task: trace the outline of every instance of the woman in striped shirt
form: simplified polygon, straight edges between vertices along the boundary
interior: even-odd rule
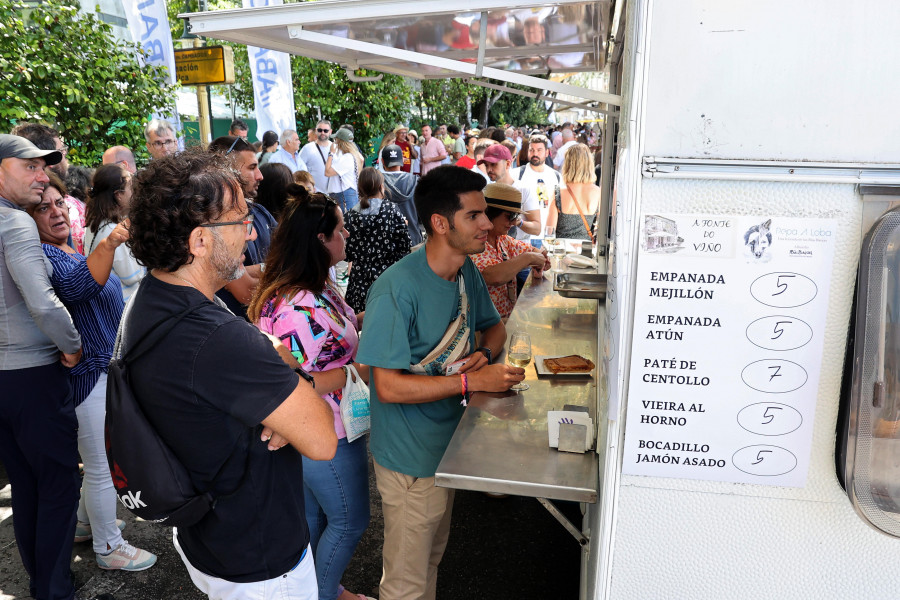
[[[82,340],[83,358],[69,373],[79,427],[78,445],[85,471],[74,541],[86,541],[92,537],[99,567],[106,569],[142,570],[156,563],[156,555],[131,546],[122,537],[119,527],[125,526],[116,519],[117,500],[106,458],[104,437],[106,374],[124,304],[120,280],[111,272],[116,251],[128,238],[128,230],[120,223],[107,236],[98,242],[89,259],[84,257],[67,244],[70,229],[69,214],[63,198],[66,194],[65,186],[57,176],[48,173],[50,182],[43,192],[41,203],[28,211],[36,223],[43,250],[53,267],[51,282],[57,295],[69,311]]]

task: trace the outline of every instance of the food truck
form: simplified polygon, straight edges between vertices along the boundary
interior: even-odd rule
[[[561,277],[526,284],[510,325],[532,332],[535,365],[528,367],[528,392],[473,398],[438,471],[439,485],[537,497],[554,513],[554,499],[580,502],[584,520],[574,523],[555,513],[582,547],[581,598],[897,598],[896,566],[900,551],[900,482],[897,307],[900,213],[891,212],[900,196],[900,121],[894,117],[900,92],[900,3],[883,0],[634,0],[620,1],[474,0],[331,0],[276,6],[254,0],[256,8],[189,14],[193,33],[335,62],[344,66],[424,78],[455,77],[530,85],[535,97],[558,97],[604,117],[602,187],[605,191],[595,274],[585,286],[560,291]],[[592,359],[598,366],[588,377],[538,376],[539,357],[574,353]],[[607,89],[585,89],[538,76],[572,72],[606,72]],[[571,430],[548,411],[586,412],[590,427],[581,452]],[[568,450],[549,447],[551,429]]]

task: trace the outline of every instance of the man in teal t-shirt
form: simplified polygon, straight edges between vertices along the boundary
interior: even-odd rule
[[[357,360],[372,367],[371,404],[372,421],[370,445],[375,461],[376,482],[382,498],[385,528],[380,600],[407,598],[435,599],[437,568],[448,540],[453,491],[433,485],[436,468],[463,413],[462,391],[504,391],[524,378],[524,369],[489,362],[502,350],[506,337],[505,328],[490,298],[484,280],[467,255],[482,252],[492,224],[485,215],[484,178],[463,168],[448,166],[436,168],[420,179],[415,194],[416,209],[429,237],[425,246],[387,269],[370,288]],[[449,326],[460,316],[459,274],[465,284],[467,307],[464,322],[468,328],[457,341],[475,349],[475,331],[481,332],[480,347],[464,354],[465,364],[453,375],[445,375],[446,362],[431,361],[424,370],[438,375],[417,374],[410,371],[438,346]]]

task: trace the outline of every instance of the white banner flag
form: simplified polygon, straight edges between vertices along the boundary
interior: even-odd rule
[[[247,46],[252,75],[257,126],[256,137],[260,140],[266,131],[271,130],[280,135],[285,129],[296,129],[296,123],[291,76],[290,56],[286,53],[267,49]],[[251,8],[281,5],[283,0],[243,0],[243,8]]]
[[[141,62],[147,64],[168,67],[168,82],[173,85],[176,81],[176,76],[173,44],[169,27],[165,0],[123,0],[122,5],[126,15],[130,32],[135,43],[139,43],[146,53]],[[180,131],[180,120],[173,107],[173,117],[169,119],[176,131]]]

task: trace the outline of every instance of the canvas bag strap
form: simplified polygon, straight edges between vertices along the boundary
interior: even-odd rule
[[[592,243],[594,242],[594,235],[586,219],[584,214],[581,209],[575,196],[570,190],[569,193],[572,197],[574,203],[578,211],[587,232]]]

